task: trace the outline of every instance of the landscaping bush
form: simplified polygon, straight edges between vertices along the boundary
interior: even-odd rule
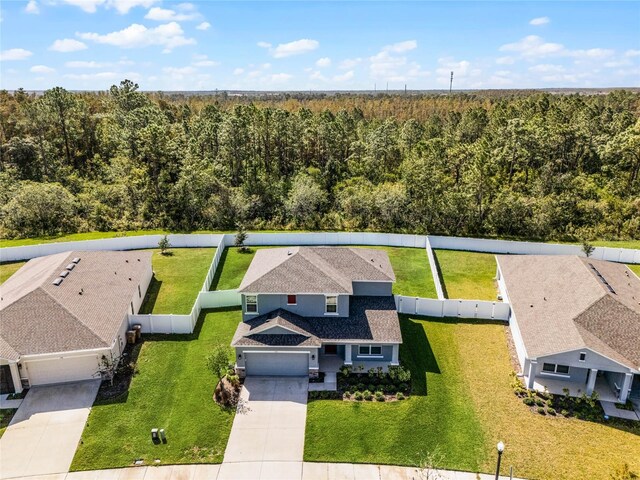
[[[343,395],[345,398],[349,399],[351,397],[351,393],[349,391],[345,391]]]
[[[567,417],[571,414],[570,413],[568,410],[564,409],[560,412],[562,416]]]
[[[374,395],[376,399],[376,400],[381,402],[385,400],[385,399],[384,395],[382,391],[376,391]]]
[[[546,404],[545,403],[542,399],[538,398],[535,399],[535,403],[538,407],[542,407]]]
[[[555,416],[556,414],[556,410],[553,408],[547,408],[547,413],[550,415]]]
[[[365,390],[362,394],[364,399],[368,401],[370,401],[371,400],[373,396],[370,390]]]
[[[523,399],[523,403],[528,406],[532,406],[536,403],[535,402],[534,398],[530,397],[526,397]]]
[[[364,383],[358,383],[356,386],[357,390],[361,391],[365,390],[365,386]]]
[[[401,392],[397,392],[396,395],[396,399],[399,400],[403,400],[405,399],[405,395]]]
[[[411,375],[410,371],[402,366],[390,366],[388,369],[388,374],[391,380],[395,382],[402,383],[407,383],[411,380]]]
[[[367,387],[367,391],[368,390],[371,392],[378,390],[377,389],[375,385],[371,384],[370,383]]]
[[[542,415],[545,415],[545,409],[542,407],[538,407],[537,410],[538,413]]]
[[[363,399],[363,395],[360,391],[356,391],[354,394],[354,399],[357,401],[362,401]]]

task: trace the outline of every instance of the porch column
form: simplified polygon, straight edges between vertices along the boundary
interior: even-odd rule
[[[392,354],[391,365],[399,365],[399,345],[395,343],[392,347]]]
[[[631,373],[626,373],[624,377],[622,388],[620,392],[619,401],[621,403],[626,403],[628,396],[629,390],[631,387],[632,382],[633,378],[633,374]]]
[[[21,393],[23,389],[22,386],[19,369],[18,368],[17,363],[9,363],[12,378],[14,386],[15,392],[17,393]]]
[[[586,395],[589,395],[588,396],[592,394],[594,390],[598,371],[597,369],[590,369],[589,377],[586,389]]]
[[[351,355],[352,345],[350,344],[346,344],[345,347],[345,365],[352,365],[352,359]]]
[[[537,361],[533,360],[530,360],[529,365],[527,387],[530,391],[534,389],[534,383],[537,370]]]

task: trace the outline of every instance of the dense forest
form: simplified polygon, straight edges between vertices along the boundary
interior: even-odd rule
[[[281,228],[385,231],[566,240],[640,238],[640,94],[616,90],[605,95],[555,95],[537,92],[516,94],[310,95],[232,96],[228,95],[190,96],[144,93],[128,80],[104,93],[73,93],[57,87],[40,94],[0,91],[0,237],[12,238],[82,231],[160,228],[178,231],[234,229],[239,222],[252,229]]]

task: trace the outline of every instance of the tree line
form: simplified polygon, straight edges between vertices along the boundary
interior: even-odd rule
[[[438,95],[281,95],[251,98],[223,95],[187,96],[140,92],[136,83],[126,80],[104,92],[76,93],[57,87],[38,95],[21,90],[0,92],[0,237],[11,238],[97,230],[103,231],[157,228],[179,231],[234,229],[239,222],[251,229],[281,228],[379,231],[565,240],[640,238],[640,94],[616,90],[605,95],[556,95],[538,92]]]

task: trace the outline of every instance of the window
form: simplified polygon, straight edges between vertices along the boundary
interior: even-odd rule
[[[297,303],[297,296],[295,295],[287,295],[287,304],[290,305],[296,305]]]
[[[559,374],[560,374],[564,375],[569,374],[569,366],[563,365],[559,365],[547,363],[543,363],[543,366],[542,371],[546,373]]]
[[[380,346],[364,345],[360,345],[358,351],[358,355],[363,356],[370,356],[368,355],[375,356],[382,355],[382,347]]]
[[[580,362],[584,362],[586,359],[586,353],[584,352],[580,352],[579,359]]]
[[[246,295],[245,298],[245,312],[248,313],[257,313],[258,311],[257,299],[257,295]]]
[[[337,313],[337,296],[326,296],[326,308],[325,312],[328,313]]]

